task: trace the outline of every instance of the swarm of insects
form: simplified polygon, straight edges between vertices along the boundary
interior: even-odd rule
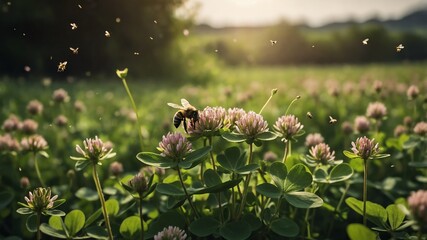
[[[194,129],[196,122],[197,122],[199,118],[199,114],[197,109],[193,106],[185,99],[181,99],[181,102],[182,106],[179,105],[174,103],[168,103],[169,106],[174,108],[179,109],[175,114],[173,118],[173,122],[175,127],[178,128],[180,125],[182,121],[185,132],[187,132],[187,125],[186,120],[187,118],[190,122],[191,125]]]

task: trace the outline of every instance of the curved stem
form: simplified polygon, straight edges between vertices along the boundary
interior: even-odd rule
[[[367,192],[367,181],[368,167],[368,163],[366,159],[364,159],[364,170],[363,187],[363,223],[366,227],[366,210]]]
[[[181,184],[184,192],[186,196],[188,203],[189,201],[190,206],[194,212],[197,218],[199,218],[199,215],[195,207],[194,206],[190,197],[188,194],[188,193],[183,180],[180,168],[177,168],[178,174],[180,181]]]
[[[243,212],[245,206],[249,185],[251,179],[252,173],[249,173],[246,178],[245,180],[243,192],[242,200],[241,200],[239,212],[237,216],[237,218],[238,220]],[[250,164],[252,163],[253,151],[253,143],[250,143],[249,146],[249,159],[248,164]]]
[[[45,187],[45,185],[40,172],[38,164],[37,155],[38,154],[34,153],[33,156],[34,159],[36,172],[39,180],[42,187]]]
[[[272,98],[273,96],[277,91],[277,89],[273,89],[271,92],[270,96],[263,106],[259,112],[260,115],[264,109]]]
[[[141,233],[141,240],[144,240],[144,225],[143,214],[142,209],[143,203],[143,199],[140,195],[139,202],[139,213],[140,217]]]
[[[104,197],[99,179],[98,174],[96,170],[96,164],[93,164],[93,177],[96,187],[99,198],[100,198],[101,206],[104,217],[105,222],[110,240],[113,240],[113,235],[110,223],[108,214]]]
[[[141,131],[141,124],[137,110],[137,108],[131,93],[126,82],[126,79],[124,78],[122,78],[122,81],[127,93],[132,105],[134,111],[136,115],[138,127],[138,132],[140,144],[141,150],[143,149],[143,139]]]
[[[282,162],[285,163],[288,156],[290,152],[290,149],[291,145],[290,140],[286,140],[285,145],[284,156]]]

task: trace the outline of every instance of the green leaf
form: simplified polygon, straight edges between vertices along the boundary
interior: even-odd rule
[[[417,168],[427,168],[427,161],[420,162],[412,161],[408,163],[409,166]]]
[[[62,231],[63,230],[63,226],[61,222],[62,222],[62,218],[58,216],[52,216],[49,218],[49,222],[48,222],[50,227],[54,228],[54,229]]]
[[[102,213],[102,209],[99,209],[96,211],[90,216],[89,217],[86,222],[84,228],[85,226],[85,228],[89,226],[100,217]]]
[[[26,227],[29,232],[37,232],[37,227],[38,229],[37,222],[37,214],[33,214],[29,216],[28,216],[26,220]]]
[[[387,212],[381,205],[367,201],[366,204],[366,218],[373,223],[382,228],[388,229],[387,228],[386,222],[387,220]],[[345,201],[347,205],[359,214],[363,216],[363,202],[356,199],[352,197],[348,197]]]
[[[200,163],[202,162],[212,149],[211,146],[207,146],[200,149],[198,149],[186,155],[183,161],[179,162],[179,167],[186,169],[190,169],[196,166]]]
[[[147,232],[148,233],[143,236],[147,239],[147,238],[151,238],[156,234],[169,226],[175,226],[180,228],[181,229],[185,229],[185,227],[186,221],[182,215],[175,211],[169,211],[171,212],[166,212],[159,215],[159,217],[152,221]]]
[[[295,237],[297,236],[299,232],[299,228],[297,224],[292,220],[288,218],[284,217],[281,218],[277,220],[274,220],[271,224],[271,230],[275,233],[283,237]]]
[[[244,135],[235,133],[227,132],[225,132],[220,136],[229,142],[232,142],[237,143],[242,142],[246,140],[246,137]]]
[[[327,172],[322,168],[317,168],[314,173],[313,176],[314,176],[313,180],[316,182],[323,183],[329,183],[329,177]]]
[[[52,237],[63,239],[67,239],[67,237],[64,232],[64,231],[56,229],[45,223],[42,223],[40,226],[40,228],[41,232]]]
[[[284,188],[285,178],[286,180],[287,174],[288,176],[286,165],[281,162],[276,162],[272,163],[269,169],[269,173],[270,173],[272,179],[277,187],[281,190],[285,189]]]
[[[95,226],[87,228],[85,230],[88,236],[95,239],[108,239],[108,233],[106,229],[102,227],[98,226]]]
[[[240,169],[244,167],[246,162],[246,156],[245,152],[241,153],[239,148],[237,147],[229,147],[231,148],[227,148],[224,152],[224,154],[218,154],[217,156],[217,160],[220,165],[224,168],[232,172],[236,172]]]
[[[55,200],[52,208],[56,208],[60,206],[61,205],[66,202],[66,199],[59,199]]]
[[[267,197],[276,199],[281,197],[281,190],[276,187],[275,185],[268,183],[263,183],[257,186],[256,187],[256,191],[261,194]]]
[[[76,171],[80,171],[86,168],[91,162],[92,161],[84,160],[80,160],[76,162],[75,167]]]
[[[24,207],[26,208],[19,208],[15,211],[18,213],[24,215],[33,214],[34,212],[32,209],[28,208]]]
[[[211,187],[222,183],[221,179],[218,173],[212,169],[207,169],[204,173],[204,179],[206,186]]]
[[[0,193],[0,210],[4,209],[8,204],[9,206],[9,203],[13,200],[14,196],[13,192],[12,192],[5,191]]]
[[[364,171],[364,160],[360,158],[355,158],[350,160],[350,166],[355,170],[353,171],[359,172],[360,172],[360,173]]]
[[[76,209],[77,210],[73,210],[66,215],[64,222],[67,228],[70,235],[71,236],[75,236],[83,227],[85,223],[85,217],[84,213],[80,210]]]
[[[353,152],[347,151],[349,150],[344,150],[343,153],[345,156],[351,159],[358,158],[360,158],[358,155]]]
[[[283,189],[286,192],[291,192],[301,190],[311,185],[312,181],[312,176],[311,174],[303,164],[298,164],[294,166],[293,166],[287,175]]]
[[[70,156],[70,159],[76,161],[89,161],[87,158],[83,157],[78,157]]]
[[[78,189],[75,195],[77,198],[89,201],[95,201],[99,199],[98,193],[96,191],[86,187],[81,187],[83,188]]]
[[[307,192],[290,192],[285,194],[284,193],[284,198],[292,205],[295,207],[300,208],[315,208],[320,207],[323,205],[323,201],[320,197],[313,193]]]
[[[141,221],[139,217],[137,216],[130,216],[123,220],[123,221],[120,226],[120,228],[119,230],[124,239],[140,239],[141,231]]]
[[[61,211],[62,210],[53,209],[49,209],[44,212],[46,215],[55,216],[64,216],[66,215],[65,212]]]
[[[256,138],[257,139],[263,141],[270,141],[276,139],[278,137],[275,133],[271,132],[264,132],[262,133],[257,135]]]
[[[251,213],[246,213],[248,214],[243,215],[242,219],[247,223],[250,225],[251,229],[252,232],[257,230],[261,228],[262,227],[262,223],[260,219],[258,217]]]
[[[344,181],[350,178],[353,174],[353,170],[350,165],[346,163],[342,163],[333,167],[330,173],[330,183],[334,183]]]
[[[405,213],[395,204],[390,204],[392,205],[387,206],[386,211],[387,211],[388,221],[392,230],[394,231],[399,228],[400,225],[402,224],[405,217]]]
[[[164,157],[159,154],[154,153],[150,152],[141,152],[136,155],[138,160],[148,165],[161,168],[174,168],[177,166],[177,162],[176,162],[171,159]]]
[[[106,203],[107,212],[109,216],[116,216],[118,214],[119,210],[119,204],[118,200],[114,199],[110,198],[112,199],[107,200]]]
[[[206,237],[215,233],[220,226],[220,224],[215,218],[208,216],[204,216],[191,222],[190,226],[189,227],[190,232],[197,236],[198,237]]]
[[[260,168],[259,164],[252,163],[254,164],[249,164],[245,166],[238,168],[235,172],[241,175],[246,175],[252,172],[253,172],[259,168]]]
[[[224,238],[228,240],[244,240],[249,238],[251,234],[251,227],[245,221],[241,220],[240,221],[234,222],[230,222],[226,223],[223,227],[220,228],[220,235]]]
[[[188,189],[186,189],[192,193],[190,194],[199,194],[212,193],[216,193],[224,191],[233,187],[239,184],[242,179],[243,178],[239,178],[239,179],[232,180],[210,187],[208,187],[200,189],[191,190],[190,188]]]
[[[179,187],[174,184],[171,184],[159,183],[156,188],[156,191],[163,194],[171,196],[185,196],[185,194],[183,190]]]
[[[377,240],[377,234],[362,224],[356,223],[352,223],[354,224],[349,224],[347,227],[347,233],[350,239],[353,240],[362,240],[360,239],[367,240]]]

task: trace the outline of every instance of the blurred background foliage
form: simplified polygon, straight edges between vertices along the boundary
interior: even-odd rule
[[[30,66],[32,74],[47,76],[100,76],[110,75],[113,69],[129,67],[133,76],[180,80],[205,80],[218,71],[221,64],[236,66],[295,65],[319,64],[391,62],[406,61],[421,61],[427,59],[427,9],[419,9],[398,20],[382,20],[372,19],[362,23],[353,21],[333,23],[318,27],[313,27],[303,24],[290,23],[284,20],[272,26],[252,27],[232,27],[214,28],[207,25],[195,25],[193,20],[198,8],[185,7],[186,0],[139,0],[120,1],[116,0],[58,1],[28,2],[12,0],[1,3],[0,28],[3,35],[0,39],[0,44],[7,47],[0,48],[0,75],[29,75],[24,66]],[[57,72],[58,63],[64,61],[68,62],[65,74]],[[407,47],[402,52],[396,52],[396,48],[400,43]],[[79,48],[79,54],[73,54],[69,47]],[[78,29],[72,30],[70,23],[75,23]],[[366,46],[361,43],[366,38],[370,39]],[[105,31],[110,33],[110,37],[105,37]]]

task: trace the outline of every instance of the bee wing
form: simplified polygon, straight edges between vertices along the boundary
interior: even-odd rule
[[[173,103],[167,103],[168,106],[179,109],[183,109],[183,107],[177,104]]]
[[[181,101],[182,106],[185,108],[192,106],[191,105],[186,99],[182,98]]]

